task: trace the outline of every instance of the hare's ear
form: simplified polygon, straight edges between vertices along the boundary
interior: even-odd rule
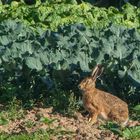
[[[93,78],[96,74],[98,70],[98,65],[96,65],[96,66],[92,71],[91,75]]]
[[[95,80],[98,78],[99,78],[102,73],[104,69],[99,63],[93,70],[91,75],[94,81]]]
[[[100,77],[103,72],[104,69],[105,68],[100,65],[98,71],[96,78],[96,79]]]

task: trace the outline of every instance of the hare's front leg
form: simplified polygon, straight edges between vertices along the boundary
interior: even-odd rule
[[[97,121],[98,113],[96,112],[92,113],[91,114],[90,112],[88,121],[92,123],[93,124],[95,124]]]
[[[93,124],[94,124],[98,121],[97,120],[99,113],[98,109],[92,106],[91,107],[89,111],[89,117],[88,121],[92,123]]]

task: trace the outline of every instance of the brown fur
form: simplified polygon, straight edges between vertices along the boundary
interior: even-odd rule
[[[121,124],[125,125],[127,122],[129,117],[128,112],[128,107],[127,103],[126,103],[117,97],[111,94],[100,90],[95,87],[96,86],[95,81],[96,83],[96,78],[102,73],[98,73],[98,72],[102,72],[101,67],[100,65],[97,65],[93,71],[93,72],[91,76],[92,77],[88,77],[83,80],[79,85],[79,86],[83,93],[83,102],[85,109],[89,112],[90,118],[89,116],[89,121],[92,121],[93,124],[97,122],[97,118],[100,117],[101,117],[106,120],[110,120],[115,121]]]

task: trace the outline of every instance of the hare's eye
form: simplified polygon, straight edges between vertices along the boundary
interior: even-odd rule
[[[91,79],[90,80],[89,78],[88,83],[91,83]]]
[[[89,78],[86,82],[86,84],[89,84],[90,83],[90,79]]]

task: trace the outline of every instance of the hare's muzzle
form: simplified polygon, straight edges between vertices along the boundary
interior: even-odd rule
[[[82,90],[83,87],[81,83],[78,85],[79,90]]]
[[[78,86],[79,89],[81,89],[80,83]]]

